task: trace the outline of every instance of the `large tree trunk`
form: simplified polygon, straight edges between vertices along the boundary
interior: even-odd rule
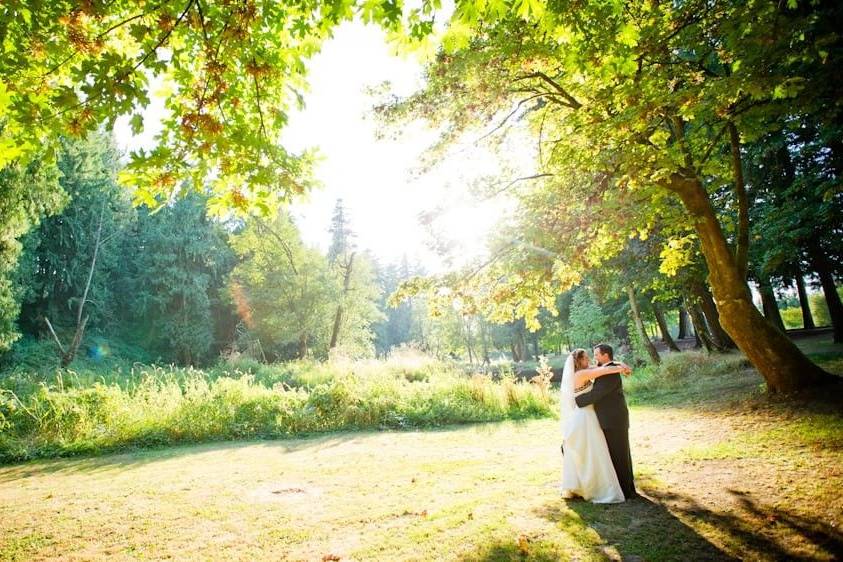
[[[626,289],[632,314],[639,336],[649,355],[654,364],[659,364],[661,361],[658,352],[646,332],[640,313],[634,289],[631,285],[627,285]]]
[[[675,173],[669,186],[680,198],[689,213],[701,242],[701,246],[709,271],[709,281],[722,326],[761,374],[771,392],[788,392],[815,385],[832,380],[831,376],[809,360],[787,336],[769,323],[754,306],[747,284],[728,245],[705,188],[695,175],[682,176]]]
[[[797,272],[795,279],[803,320],[803,329],[811,329],[815,328],[815,325],[812,314],[810,309],[809,302],[801,269],[797,266]]]
[[[680,306],[678,310],[679,325],[678,334],[677,338],[681,340],[688,337],[688,313],[684,306]]]
[[[736,347],[735,343],[723,328],[720,321],[720,316],[710,291],[702,282],[695,284],[693,288],[695,294],[699,301],[699,306],[703,313],[707,324],[713,345],[721,351],[732,349]]]
[[[783,332],[786,331],[775,296],[774,291],[769,279],[760,273],[758,282],[759,288],[759,292],[761,296],[764,315],[773,325]]]
[[[825,255],[820,248],[811,248],[811,259],[815,270],[819,276],[829,311],[834,332],[834,343],[843,343],[843,304],[837,292],[835,283],[832,272]]]
[[[672,352],[679,352],[680,350],[670,334],[664,314],[655,302],[652,303],[653,311],[662,336],[662,340]]]

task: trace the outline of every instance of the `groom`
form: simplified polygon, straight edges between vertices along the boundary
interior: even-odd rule
[[[611,374],[595,379],[591,390],[576,397],[576,403],[581,408],[593,403],[600,426],[604,433],[612,462],[624,495],[627,500],[638,496],[634,484],[628,434],[629,426],[629,415],[624,395],[620,374]],[[598,366],[609,366],[616,365],[613,360],[613,348],[607,344],[598,344],[593,351],[595,360]]]

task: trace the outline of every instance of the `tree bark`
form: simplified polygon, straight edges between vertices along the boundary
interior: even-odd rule
[[[814,329],[815,325],[810,307],[804,280],[801,269],[797,263],[797,273],[795,277],[800,306],[802,312],[803,324],[803,329]]]
[[[664,314],[655,302],[652,303],[653,311],[662,336],[662,340],[667,346],[669,350],[676,352],[681,352],[671,335]]]
[[[761,274],[758,280],[759,290],[762,300],[762,305],[765,317],[777,328],[783,332],[786,331],[775,296],[773,288],[769,279]]]
[[[843,343],[843,304],[837,292],[836,287],[831,268],[825,255],[820,248],[811,248],[811,258],[814,269],[819,276],[829,311],[834,332],[834,343]]]
[[[687,311],[684,306],[680,306],[678,310],[679,326],[678,334],[677,338],[681,340],[688,337],[687,323],[688,325],[688,315]]]
[[[639,335],[653,363],[658,364],[661,362],[659,354],[646,332],[640,313],[634,289],[631,285],[627,285],[626,289],[633,318]]]
[[[483,358],[483,365],[490,365],[490,360],[488,350],[488,340],[487,342],[488,332],[487,327],[485,322],[481,316],[480,321],[480,331],[481,343]]]
[[[334,349],[337,345],[340,332],[344,309],[344,302],[346,301],[350,288],[350,282],[352,273],[355,254],[352,252],[345,267],[343,285],[343,294],[337,307],[335,315],[331,338],[330,340],[329,349]]]
[[[733,173],[738,206],[738,229],[735,253],[735,259],[739,276],[746,281],[748,262],[749,232],[749,198],[746,190],[743,173],[739,134],[737,129],[733,122],[729,120],[727,127],[729,133],[732,158]]]
[[[678,195],[693,221],[709,271],[709,281],[722,326],[761,374],[771,392],[790,392],[833,380],[831,376],[808,359],[788,337],[769,323],[754,306],[747,284],[742,276],[728,245],[705,188],[693,172],[688,171],[685,175],[674,174],[668,187]]]
[[[89,319],[88,315],[83,316],[85,306],[92,282],[100,247],[102,243],[102,230],[105,204],[104,201],[101,205],[94,245],[94,250],[91,261],[85,287],[77,308],[76,322],[76,327],[73,338],[69,346],[65,349],[62,345],[50,322],[48,317],[45,317],[45,321],[51,333],[61,352],[61,359],[60,363],[62,367],[67,367],[74,359],[83,338],[87,324]]]
[[[307,336],[306,334],[301,334],[299,338],[299,342],[298,346],[299,356],[300,359],[305,359],[308,351]]]
[[[694,328],[695,336],[697,343],[697,348],[704,348],[709,354],[716,347],[709,332],[702,312],[698,305],[689,306],[690,317]]]
[[[701,309],[708,327],[713,345],[721,351],[733,349],[736,347],[735,343],[721,325],[719,313],[710,291],[703,283],[698,283],[693,286],[694,292],[699,301],[699,305]]]

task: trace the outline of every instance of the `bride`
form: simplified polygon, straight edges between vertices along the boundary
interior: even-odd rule
[[[563,458],[562,491],[563,497],[569,498],[578,496],[596,503],[618,503],[625,499],[611,460],[605,438],[592,405],[581,408],[576,405],[575,398],[578,394],[589,391],[594,379],[606,375],[619,373],[627,375],[632,371],[624,364],[601,367],[591,367],[585,349],[576,349],[567,358],[560,387],[563,442]]]

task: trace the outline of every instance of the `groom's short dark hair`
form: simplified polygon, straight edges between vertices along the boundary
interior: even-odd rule
[[[595,345],[594,349],[598,349],[603,354],[608,355],[609,359],[613,361],[613,349],[611,345],[603,343]]]

